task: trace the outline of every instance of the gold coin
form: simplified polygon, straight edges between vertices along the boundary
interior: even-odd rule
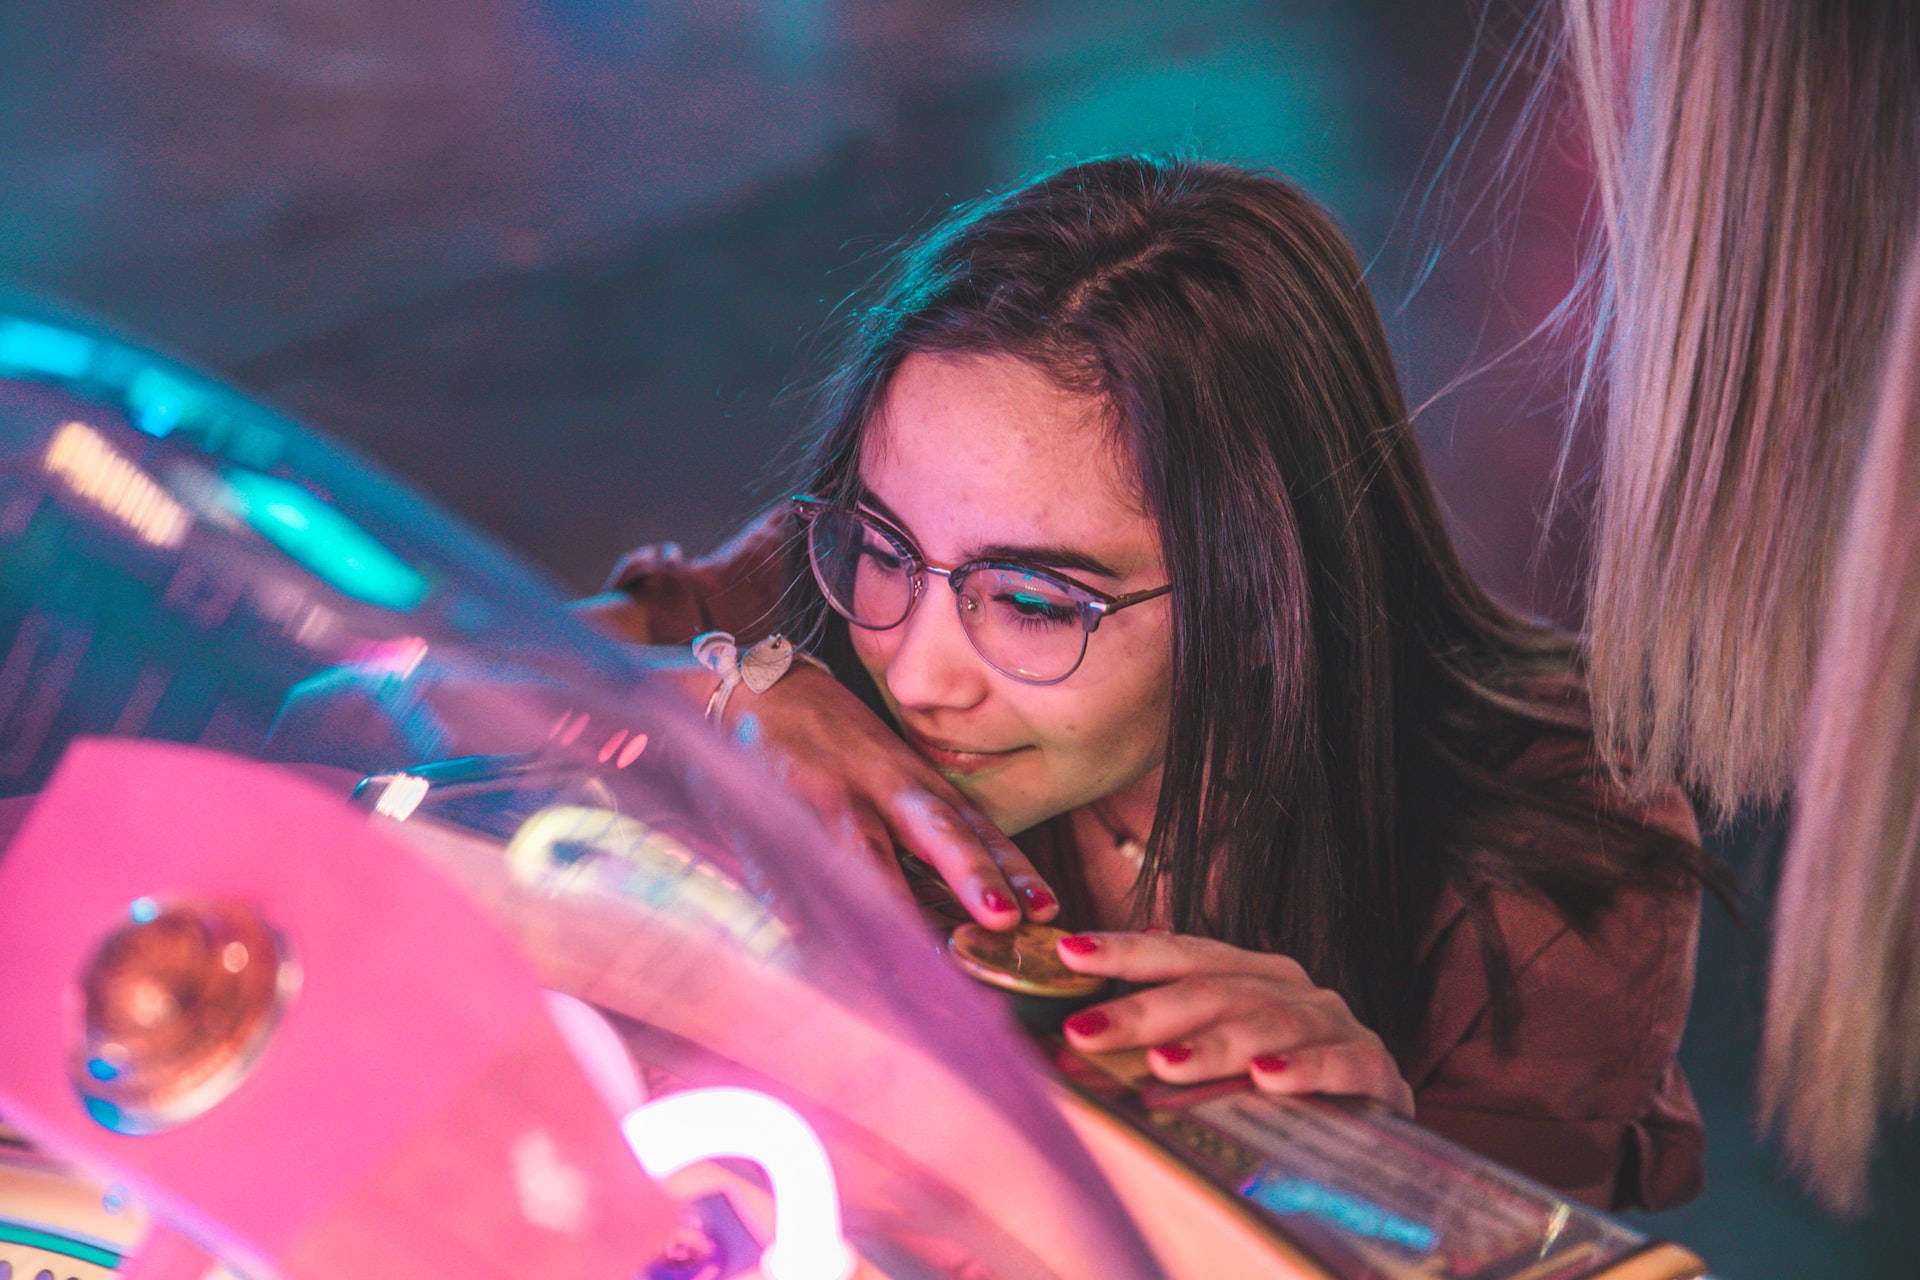
[[[1028,921],[1009,931],[993,931],[971,921],[957,926],[949,936],[948,950],[960,967],[978,981],[1015,993],[1056,998],[1078,998],[1096,993],[1106,980],[1101,976],[1076,973],[1059,960],[1056,943],[1068,933],[1056,927]]]

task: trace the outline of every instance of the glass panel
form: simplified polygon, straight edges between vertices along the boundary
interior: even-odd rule
[[[264,1220],[212,1212],[257,1182],[219,1171],[279,1163],[290,1188],[364,1125],[326,1110],[342,1081],[378,1069],[398,1093],[439,1075],[449,1096],[491,1099],[470,1127],[476,1153],[492,1127],[538,1114],[542,1090],[487,1093],[499,1065],[436,1056],[411,1027],[380,1020],[421,993],[412,976],[460,939],[396,916],[393,859],[289,853],[311,832],[268,820],[246,857],[207,861],[288,788],[315,790],[368,846],[430,869],[494,926],[547,986],[584,998],[606,1015],[646,1096],[706,1085],[746,1085],[787,1102],[824,1139],[853,1247],[890,1276],[1147,1277],[1156,1271],[1134,1227],[1061,1117],[1031,1051],[859,857],[831,846],[815,821],[677,699],[655,689],[631,652],[589,630],[536,573],[362,460],[190,371],[108,338],[0,314],[0,951],[23,961],[0,986],[0,1112],[33,1140],[106,1170],[132,1156],[76,1106],[72,1030],[26,1036],[34,1010],[57,1010],[111,930],[138,928],[124,902],[103,915],[61,897],[155,865],[162,845],[182,870],[152,892],[160,917],[244,899],[299,964],[302,979],[258,1054],[222,1060],[256,1072],[191,1122],[139,1139],[141,1160],[211,1143],[155,1186],[126,1175],[242,1250],[272,1256]],[[54,851],[34,840],[34,813],[79,774],[60,767],[76,739],[120,771],[107,795],[147,796],[171,816],[152,825],[155,862],[121,862],[83,835]],[[322,1010],[353,1008],[357,1039],[303,1043],[326,1059],[303,1105],[259,1114],[242,1140],[220,1122],[297,1064],[286,1049]],[[553,1147],[527,1136],[513,1148],[526,1211],[564,1222],[572,1202]],[[386,979],[328,1007],[329,929],[389,958]],[[711,1186],[682,1201],[764,1245],[764,1184],[730,1176],[727,1213],[710,1212]],[[267,1188],[254,1198],[281,1225],[354,1199],[307,1200]],[[328,871],[372,875],[317,924],[303,885],[348,892]],[[432,1008],[505,1008],[503,994],[449,984]],[[29,982],[24,958],[71,955],[70,965]],[[30,882],[53,896],[44,910],[8,890]],[[105,1038],[86,1060],[123,1070]],[[231,767],[265,771],[235,794]],[[224,943],[199,961],[240,963]],[[405,1132],[378,1133],[402,1161]]]

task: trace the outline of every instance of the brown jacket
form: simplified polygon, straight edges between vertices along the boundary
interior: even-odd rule
[[[1495,894],[1491,912],[1515,970],[1519,1017],[1509,1053],[1494,1044],[1488,985],[1477,930],[1457,892],[1445,892],[1423,944],[1435,991],[1425,1027],[1399,1064],[1414,1091],[1418,1120],[1448,1137],[1597,1207],[1662,1209],[1694,1197],[1702,1185],[1703,1131],[1693,1098],[1675,1057],[1692,991],[1700,904],[1696,889],[1623,892],[1593,931],[1579,934],[1547,904],[1516,893]],[[629,640],[659,644],[683,643],[700,631],[721,627],[747,637],[763,633],[785,583],[779,554],[786,530],[771,518],[750,527],[714,555],[690,563],[674,548],[645,548],[625,558],[609,582],[610,591],[580,606],[602,627]],[[1642,814],[1649,825],[1697,842],[1697,826],[1684,796],[1673,789]],[[1527,753],[1514,768],[1557,766],[1549,746]]]

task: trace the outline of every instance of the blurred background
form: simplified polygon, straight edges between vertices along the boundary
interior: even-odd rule
[[[1579,350],[1542,327],[1575,280],[1588,230],[1589,175],[1528,28],[1529,0],[1184,0],[1005,0],[145,0],[139,3],[0,3],[0,288],[169,351],[343,440],[504,542],[576,595],[596,590],[624,549],[670,538],[700,553],[783,489],[778,472],[847,307],[891,247],[952,205],[1052,164],[1115,150],[1175,149],[1275,166],[1331,206],[1367,260],[1431,465],[1470,565],[1497,594],[1528,612],[1577,623],[1592,441],[1565,428]],[[1775,824],[1763,816],[1717,836],[1756,893],[1744,932],[1711,908],[1687,1061],[1709,1123],[1709,1190],[1696,1205],[1636,1224],[1694,1246],[1726,1277],[1920,1274],[1920,1147],[1910,1127],[1882,1161],[1872,1216],[1837,1223],[1800,1198],[1748,1122]],[[1539,123],[1508,147],[1530,105]]]

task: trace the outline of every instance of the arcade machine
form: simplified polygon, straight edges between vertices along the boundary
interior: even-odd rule
[[[624,1280],[1251,1277],[1680,1280],[1702,1265],[1365,1103],[1264,1098],[1240,1086],[1160,1087],[1128,1058],[1080,1058],[1053,1035],[1071,980],[1045,971],[1046,939],[973,937],[955,949],[692,712],[652,686],[635,656],[580,624],[535,573],[341,449],[188,370],[111,337],[36,315],[0,314],[0,1227],[0,1277],[608,1276]]]

